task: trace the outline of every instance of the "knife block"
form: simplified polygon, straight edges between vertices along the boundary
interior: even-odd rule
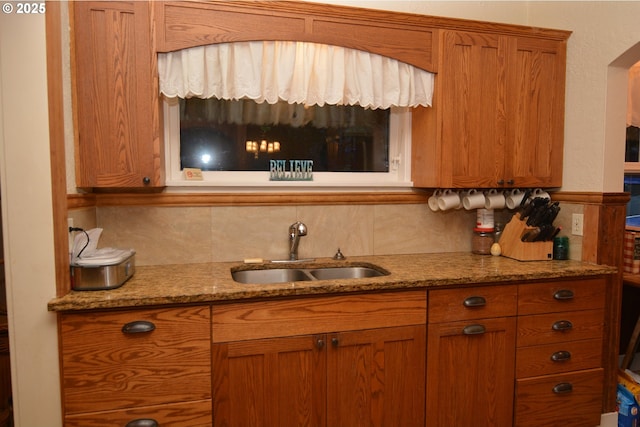
[[[521,237],[527,231],[535,229],[535,227],[527,226],[525,221],[520,219],[520,214],[516,213],[505,227],[501,235],[499,242],[501,249],[501,255],[521,261],[532,261],[553,260],[553,241],[533,242],[522,242]]]

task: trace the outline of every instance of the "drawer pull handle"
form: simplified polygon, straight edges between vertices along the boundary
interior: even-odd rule
[[[463,334],[466,335],[476,335],[483,334],[486,332],[486,328],[482,325],[481,325],[475,324],[477,325],[472,325],[466,326],[463,330]]]
[[[486,305],[486,300],[484,297],[478,296],[472,296],[467,298],[466,298],[463,303],[464,307],[481,307]]]
[[[133,321],[135,322],[130,322],[126,324],[122,327],[122,332],[126,334],[149,333],[155,330],[155,326],[152,322],[146,321]]]
[[[555,331],[564,331],[571,330],[573,326],[571,321],[566,320],[562,320],[555,322],[552,326],[552,330]]]
[[[558,300],[559,301],[570,300],[574,298],[574,293],[572,290],[564,289],[562,290],[558,290],[558,291],[554,293],[554,299]]]
[[[157,427],[160,425],[159,424],[156,420],[152,419],[137,419],[131,421],[127,423],[125,427]]]
[[[554,362],[563,362],[571,359],[571,353],[568,351],[557,351],[551,355],[551,360]]]
[[[565,394],[570,393],[573,391],[573,387],[571,383],[560,383],[555,386],[552,389],[555,394]]]

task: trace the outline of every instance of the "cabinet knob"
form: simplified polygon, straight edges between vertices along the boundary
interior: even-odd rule
[[[149,177],[145,176],[146,177],[143,177],[142,181],[144,185],[149,185],[151,183],[151,179]]]
[[[127,423],[125,427],[157,427],[160,425],[159,424],[156,420],[152,419],[137,419],[131,421]]]
[[[149,333],[155,330],[155,326],[152,322],[146,321],[133,321],[135,322],[130,322],[126,324],[122,327],[122,332],[126,334]]]
[[[322,339],[318,339],[316,342],[316,346],[318,349],[322,349],[325,345],[325,341]]]
[[[476,324],[477,325],[472,325],[466,326],[463,330],[463,334],[466,335],[478,335],[483,334],[486,332],[486,328],[482,325]]]
[[[333,337],[331,340],[332,345],[335,347],[337,347],[339,345],[339,341],[337,337]]]
[[[573,388],[571,383],[559,383],[553,387],[552,391],[557,394],[564,394],[572,392]]]
[[[568,351],[558,351],[554,353],[553,353],[550,358],[553,362],[563,362],[571,359],[571,353]]]
[[[505,180],[501,179],[497,181],[497,185],[500,186],[504,185],[504,181]]]
[[[469,308],[474,307],[481,307],[486,305],[486,300],[484,297],[480,296],[472,296],[467,298],[466,298],[463,303],[464,306]]]
[[[570,300],[574,298],[574,293],[572,290],[564,289],[562,290],[558,290],[558,291],[554,293],[553,298],[559,301],[568,300]]]
[[[552,326],[552,330],[555,331],[560,331],[560,332],[569,330],[573,328],[572,322],[571,322],[567,320],[560,320],[555,322]]]
[[[511,179],[507,181],[507,183],[509,186],[513,186],[515,184],[515,180],[513,179]]]

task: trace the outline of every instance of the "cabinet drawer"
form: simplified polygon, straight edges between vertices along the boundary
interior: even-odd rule
[[[521,347],[544,344],[559,343],[576,340],[592,339],[597,338],[601,339],[603,334],[604,320],[604,310],[586,310],[581,311],[524,316],[518,317],[517,346]]]
[[[175,308],[79,314],[62,313],[59,319],[64,407],[67,414],[110,410],[187,401],[211,399],[210,310],[209,306]],[[123,326],[133,322],[148,322],[155,327],[151,332],[123,333]]]
[[[585,279],[573,281],[563,281],[544,283],[518,285],[518,314],[520,315],[561,312],[576,310],[603,309],[605,301],[605,279],[600,278],[596,279]]]
[[[517,286],[492,286],[437,290],[429,291],[429,323],[434,323],[511,316],[516,315],[517,297]]]
[[[593,340],[570,341],[570,342],[518,348],[516,354],[516,378],[524,378],[534,376],[546,375],[570,371],[574,371],[586,369],[597,368],[601,366],[602,344],[601,339],[591,339]]]
[[[212,404],[211,400],[193,402],[180,403],[124,410],[65,416],[64,423],[64,427],[122,427],[135,420],[155,420],[159,426],[203,427],[212,425]],[[141,426],[147,426],[151,424],[140,423]]]
[[[426,324],[427,295],[425,291],[403,291],[374,294],[346,295],[273,301],[262,301],[250,303],[235,303],[212,306],[213,336],[213,343],[277,337],[281,337],[343,331]]]
[[[598,426],[600,422],[602,399],[603,377],[603,369],[595,369],[585,371],[526,379],[516,381],[515,427],[585,427]]]

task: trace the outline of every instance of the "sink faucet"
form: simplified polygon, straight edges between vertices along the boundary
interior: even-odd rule
[[[298,260],[298,248],[300,237],[307,235],[307,229],[306,225],[299,221],[297,221],[289,227],[290,249],[289,259],[292,261]]]

